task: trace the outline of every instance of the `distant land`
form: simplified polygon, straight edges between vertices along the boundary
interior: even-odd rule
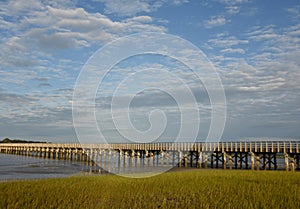
[[[2,140],[1,139],[0,143],[46,143],[48,142],[36,141],[31,141],[16,139],[12,139],[6,138]]]

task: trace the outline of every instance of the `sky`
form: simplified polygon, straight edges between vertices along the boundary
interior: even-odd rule
[[[190,141],[205,140],[208,136],[211,128],[213,133],[216,129],[223,131],[220,136],[216,136],[216,140],[300,139],[300,133],[300,2],[296,0],[169,0],[96,0],[87,1],[69,0],[1,0],[0,5],[0,138],[26,139],[56,142],[89,142],[82,138],[104,138],[107,142],[129,141],[137,136],[142,140],[159,141],[174,141],[178,135],[183,130],[180,140]],[[74,103],[78,98],[73,96],[79,80],[85,83],[86,91],[92,81],[83,79],[82,72],[91,60],[113,43],[118,43],[128,37],[134,37],[143,32],[145,39],[136,39],[137,46],[146,46],[153,34],[161,34],[161,38],[156,38],[152,45],[159,49],[170,42],[162,34],[167,34],[176,39],[171,47],[176,51],[181,43],[185,43],[176,53],[179,59],[161,54],[138,54],[121,60],[110,69],[97,68],[94,78],[98,83],[96,91],[91,90],[90,94],[94,94],[93,102],[80,107],[80,117],[74,119]],[[93,112],[100,135],[89,133],[89,123],[84,123],[87,119],[84,110],[89,109],[93,104]],[[201,52],[202,69],[192,69],[187,64],[195,66],[188,42]],[[212,96],[216,88],[225,93],[225,98]],[[129,53],[134,44],[129,44],[119,52]],[[99,59],[96,63],[100,65],[106,61]],[[214,125],[212,116],[219,118]],[[208,65],[214,71],[205,71]],[[111,57],[117,57],[111,49]],[[74,127],[74,122],[79,120],[78,125]],[[100,81],[100,76],[105,74],[104,78]],[[129,100],[129,106],[124,105]]]

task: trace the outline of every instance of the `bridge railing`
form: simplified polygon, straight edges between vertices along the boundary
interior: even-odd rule
[[[127,150],[155,150],[159,151],[163,150],[174,151],[188,151],[211,152],[270,152],[293,153],[300,153],[300,141],[244,141],[242,142],[178,142],[174,143],[170,142],[148,143],[125,143],[103,144],[90,144],[68,143],[2,143],[0,144],[0,148],[13,148],[17,147],[22,148],[49,148],[72,149],[104,149]]]

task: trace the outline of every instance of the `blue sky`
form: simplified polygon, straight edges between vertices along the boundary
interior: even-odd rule
[[[106,44],[125,36],[144,32],[167,33],[183,38],[198,47],[214,66],[222,83],[226,97],[226,122],[222,139],[226,140],[280,138],[299,138],[300,116],[300,2],[295,0],[282,1],[278,0],[190,0],[139,0],[131,1],[119,0],[65,1],[53,0],[14,0],[0,2],[0,29],[1,33],[0,68],[0,139],[5,137],[63,142],[77,142],[73,124],[72,111],[73,93],[77,77],[90,56]],[[151,111],[159,109],[164,112],[168,122],[159,140],[173,140],[181,124],[180,112],[175,100],[163,90],[174,89],[180,93],[182,87],[167,73],[157,73],[158,68],[163,72],[170,72],[180,76],[191,88],[197,102],[201,122],[197,139],[206,139],[211,120],[211,106],[205,87],[182,64],[169,58],[152,55],[142,55],[127,59],[115,66],[102,83],[97,92],[96,103],[96,116],[98,124],[105,138],[115,141],[121,138],[112,120],[110,106],[113,97],[125,98],[138,90],[138,86],[157,85],[160,89],[146,89],[135,94],[130,113],[132,124],[138,129],[145,132],[150,126],[148,115]],[[125,82],[119,94],[114,92],[123,80]],[[119,107],[120,117],[126,109]],[[192,137],[187,134],[186,138]]]

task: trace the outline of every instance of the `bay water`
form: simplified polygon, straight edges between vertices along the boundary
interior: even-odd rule
[[[4,154],[0,154],[0,181],[12,180],[21,179],[33,179],[48,178],[67,177],[73,175],[79,174],[88,171],[88,166],[79,161],[61,160],[50,159],[46,158],[30,157],[15,155]]]

